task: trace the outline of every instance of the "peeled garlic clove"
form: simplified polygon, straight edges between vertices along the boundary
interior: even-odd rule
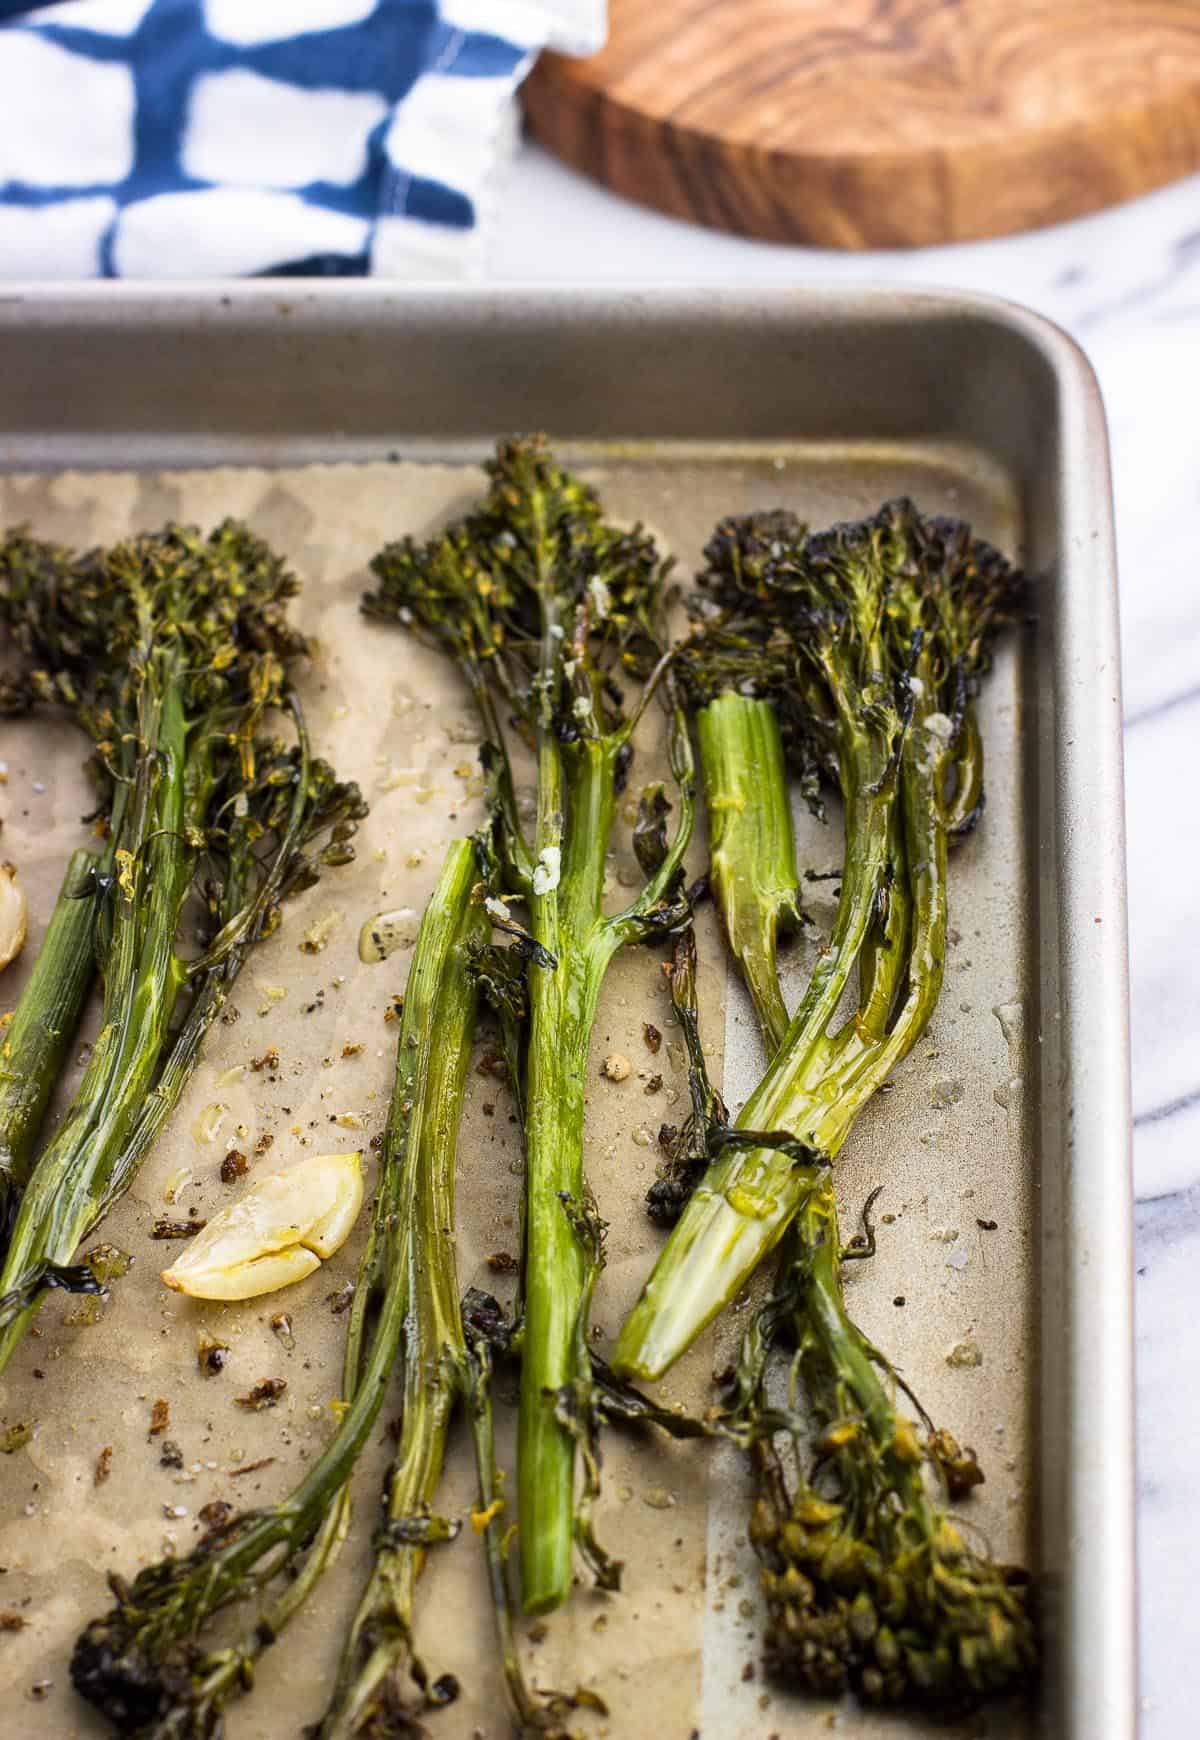
[[[360,1165],[356,1171],[350,1187],[340,1192],[327,1214],[309,1228],[304,1242],[307,1249],[323,1260],[333,1255],[346,1240],[360,1209],[363,1196],[362,1174]]]
[[[0,970],[11,963],[21,951],[26,938],[28,909],[26,896],[15,867],[10,863],[2,863],[0,867]]]
[[[224,1301],[244,1300],[281,1289],[305,1278],[321,1266],[321,1259],[312,1251],[299,1244],[229,1267],[209,1267],[200,1276],[183,1273],[185,1266],[181,1261],[161,1276],[167,1285],[192,1297]]]
[[[238,1199],[209,1221],[161,1278],[170,1287],[193,1297],[226,1300],[251,1298],[286,1286],[309,1275],[346,1240],[361,1207],[364,1192],[361,1152],[308,1157],[286,1170],[260,1178]]]

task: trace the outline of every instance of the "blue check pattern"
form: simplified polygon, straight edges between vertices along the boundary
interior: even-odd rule
[[[71,0],[31,7],[0,0],[0,276],[201,276],[245,273],[361,274],[372,270],[433,276],[468,268],[473,232],[519,81],[555,26],[553,0],[545,11],[531,0],[200,0]]]

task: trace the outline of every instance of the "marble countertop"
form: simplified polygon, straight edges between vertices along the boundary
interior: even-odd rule
[[[1085,347],[1101,381],[1110,427],[1121,577],[1132,975],[1133,1087],[1137,1208],[1137,1317],[1140,1564],[1144,1740],[1176,1740],[1195,1731],[1200,1698],[1200,1652],[1195,1647],[1192,1572],[1200,1557],[1200,1517],[1193,1457],[1200,1438],[1200,1338],[1190,1332],[1200,1301],[1200,929],[1196,921],[1200,855],[1200,807],[1188,801],[1200,755],[1200,188],[1200,176],[1101,215],[1031,235],[907,253],[844,254],[754,242],[700,230],[620,201],[525,145],[512,167],[486,245],[491,281],[719,283],[888,282],[975,289],[1010,297],[1057,321]],[[1181,777],[1167,826],[1158,812],[1169,782]]]

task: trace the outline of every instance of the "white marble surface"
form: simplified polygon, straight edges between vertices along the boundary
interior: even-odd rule
[[[1018,238],[899,254],[850,255],[752,242],[699,230],[619,201],[526,146],[513,165],[488,246],[489,276],[496,281],[746,283],[881,281],[979,289],[1013,298],[1058,321],[1085,347],[1099,375],[1110,423],[1121,570],[1132,969],[1133,1065],[1138,1243],[1137,1298],[1144,1740],[1181,1740],[1200,1731],[1200,1665],[1192,1578],[1200,1556],[1200,1341],[1194,1329],[1200,1310],[1200,804],[1195,801],[1200,749],[1200,176],[1091,219]]]

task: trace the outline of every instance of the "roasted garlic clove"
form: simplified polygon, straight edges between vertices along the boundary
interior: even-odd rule
[[[247,1299],[286,1287],[310,1274],[346,1240],[361,1207],[364,1190],[360,1152],[308,1157],[284,1171],[260,1178],[239,1199],[215,1215],[162,1277],[167,1286],[193,1297],[217,1300]]]
[[[10,863],[2,863],[0,867],[0,971],[12,962],[20,952],[26,939],[28,910],[26,896],[15,867]]]

